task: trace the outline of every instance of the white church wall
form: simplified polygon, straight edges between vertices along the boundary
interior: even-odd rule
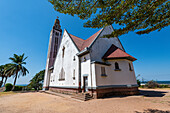
[[[49,72],[48,68],[49,66],[49,62],[50,58],[49,60],[50,56],[51,45],[52,37],[52,30],[50,33],[49,45],[47,46],[49,46],[48,49],[47,59],[46,64],[45,74],[44,79],[43,87],[48,87],[50,83],[49,82],[50,80],[48,79],[50,79],[48,75],[49,75],[48,70]]]
[[[96,86],[96,68],[95,64],[91,64],[92,73],[91,77],[92,81],[91,85],[94,89]]]
[[[113,38],[103,38],[101,37],[107,34],[109,34],[113,31],[112,26],[108,26],[104,28],[99,37],[94,43],[92,46],[91,51],[91,60],[94,61],[102,61],[102,58],[103,56],[111,46],[113,44],[117,46],[118,47],[123,50],[123,48],[120,42],[117,37]]]
[[[132,85],[137,84],[134,70],[132,62],[127,60],[111,60],[108,62],[112,65],[110,66],[106,66],[98,64],[95,64],[96,68],[96,84],[97,86],[114,85]],[[105,77],[101,76],[101,67],[105,67],[106,74],[107,76]],[[115,71],[115,63],[116,61],[119,65],[119,69],[120,67],[121,71]],[[130,71],[129,68],[129,64],[130,62],[133,71]]]
[[[78,57],[75,55],[79,52],[78,51],[74,44],[69,36],[65,30],[63,36],[63,37],[60,45],[58,53],[56,57],[56,61],[55,61],[53,73],[51,75],[51,79],[54,78],[54,81],[50,82],[50,86],[53,87],[62,87],[73,88],[77,88],[78,86]],[[59,80],[59,76],[61,72],[62,67],[64,69],[65,75],[65,80]],[[75,80],[73,79],[74,69],[75,71]],[[64,58],[63,55],[63,47],[65,47],[64,52]],[[75,57],[75,61],[73,60]]]
[[[88,87],[90,87],[91,83],[91,76],[90,63],[91,59],[90,61],[90,56],[91,55],[87,54],[81,57],[81,84],[82,88],[84,84],[83,78],[84,80],[84,76],[88,77]]]

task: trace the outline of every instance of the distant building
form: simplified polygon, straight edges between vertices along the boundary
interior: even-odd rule
[[[51,32],[48,53],[47,62],[44,83],[44,89],[58,92],[66,93],[64,92],[71,93],[82,93],[87,92],[97,98],[105,96],[118,94],[122,95],[132,95],[138,93],[138,86],[136,80],[133,64],[133,62],[137,59],[126,53],[120,41],[117,37],[111,38],[103,38],[102,36],[112,33],[113,29],[111,25],[103,28],[94,34],[90,37],[88,39],[84,40],[78,37],[68,33],[65,29],[61,39],[62,31],[60,25],[59,19],[56,19],[55,23]]]

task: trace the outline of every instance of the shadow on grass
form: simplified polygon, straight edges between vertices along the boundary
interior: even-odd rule
[[[151,91],[145,90],[139,90],[140,94],[147,97],[162,97],[166,94],[164,93],[168,93],[169,92],[163,91],[153,91],[149,90]]]
[[[145,110],[143,111],[145,112],[141,112],[135,111],[135,113],[170,113],[170,111],[166,111],[155,109],[149,109]]]
[[[139,94],[137,95],[127,95],[123,96],[119,95],[114,95],[114,93],[111,94],[113,95],[104,95],[106,96],[100,99],[115,98],[113,97],[117,98],[115,97],[122,98],[130,96],[139,96],[152,97],[162,97],[166,94],[164,93],[169,93],[165,91],[160,91],[146,90],[139,90]]]

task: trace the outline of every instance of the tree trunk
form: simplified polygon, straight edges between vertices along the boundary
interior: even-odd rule
[[[17,78],[18,74],[18,72],[16,72],[16,74],[13,86],[12,91],[14,91]]]
[[[0,83],[0,87],[1,87],[3,83],[4,77],[2,77],[2,79]]]
[[[6,78],[4,84],[5,87],[6,82],[8,78],[9,77],[4,77]]]

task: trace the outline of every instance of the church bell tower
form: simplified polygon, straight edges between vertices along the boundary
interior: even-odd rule
[[[44,89],[48,89],[49,87],[51,72],[52,74],[54,64],[58,50],[58,49],[60,45],[62,33],[62,28],[61,30],[60,22],[57,16],[57,19],[56,19],[53,27],[50,34],[49,44],[48,51],[46,66],[45,74],[44,79],[44,83],[43,87]]]

